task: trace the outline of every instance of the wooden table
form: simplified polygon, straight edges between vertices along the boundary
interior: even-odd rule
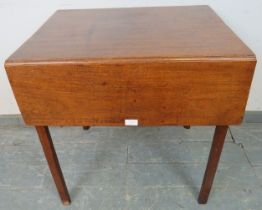
[[[35,126],[58,191],[64,204],[70,204],[69,195],[48,129],[49,125],[102,126],[115,126],[136,125],[140,126],[191,125],[215,125],[216,128],[204,178],[198,200],[201,204],[206,203],[218,164],[228,127],[242,122],[256,61],[255,55],[222,21],[209,6],[183,6],[177,7],[128,8],[118,9],[68,10],[57,11],[47,22],[6,61],[5,66],[10,83],[24,120],[26,124]]]

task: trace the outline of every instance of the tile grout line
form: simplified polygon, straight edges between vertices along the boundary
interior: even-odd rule
[[[232,131],[229,129],[231,136],[231,137],[233,141],[233,143],[235,143],[238,145],[242,145],[240,146],[243,151],[246,158],[248,162],[251,167],[254,174],[257,179],[258,181],[259,179],[259,178],[256,173],[255,169],[256,165],[253,165],[249,158],[248,157],[248,156],[245,149],[243,144],[240,142],[241,143],[236,143],[236,141],[235,137],[233,135]],[[259,181],[258,183],[260,183]]]
[[[259,179],[255,171],[255,167],[250,160],[248,156],[244,146],[242,142],[237,143],[237,141],[234,136],[232,131],[229,126],[229,130],[231,137],[233,143],[240,147],[244,154],[247,160],[247,161],[251,168],[254,174],[254,175],[256,178],[259,184],[260,182],[258,181]]]
[[[253,165],[248,157],[248,156],[244,147],[243,143],[241,142],[237,143],[237,141],[233,135],[232,131],[229,126],[229,131],[231,136],[232,142],[238,146],[242,149],[247,160],[247,161],[253,170]]]

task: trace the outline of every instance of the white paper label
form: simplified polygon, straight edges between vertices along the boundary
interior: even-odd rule
[[[138,126],[138,120],[136,119],[125,119],[125,126]]]

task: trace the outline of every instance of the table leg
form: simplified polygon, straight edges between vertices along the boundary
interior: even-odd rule
[[[228,128],[228,126],[216,126],[216,127],[211,148],[207,165],[205,173],[203,180],[201,189],[199,194],[198,201],[201,205],[207,203],[208,198],[212,185],[217,168],[222,150]]]
[[[90,126],[83,126],[84,131],[85,130],[89,130],[90,128]]]
[[[71,201],[70,202],[70,197],[64,179],[59,163],[55,150],[49,131],[48,127],[46,126],[35,126],[45,155],[47,161],[52,175],[56,186],[63,204],[65,205],[69,205]]]

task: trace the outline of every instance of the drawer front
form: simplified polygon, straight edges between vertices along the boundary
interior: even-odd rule
[[[67,64],[15,65],[6,66],[9,79],[18,104],[25,122],[32,125],[125,125],[125,119],[135,119],[139,125],[225,125],[238,124],[242,121],[255,66],[255,61],[225,61],[177,61],[128,63],[92,64],[75,63]]]

